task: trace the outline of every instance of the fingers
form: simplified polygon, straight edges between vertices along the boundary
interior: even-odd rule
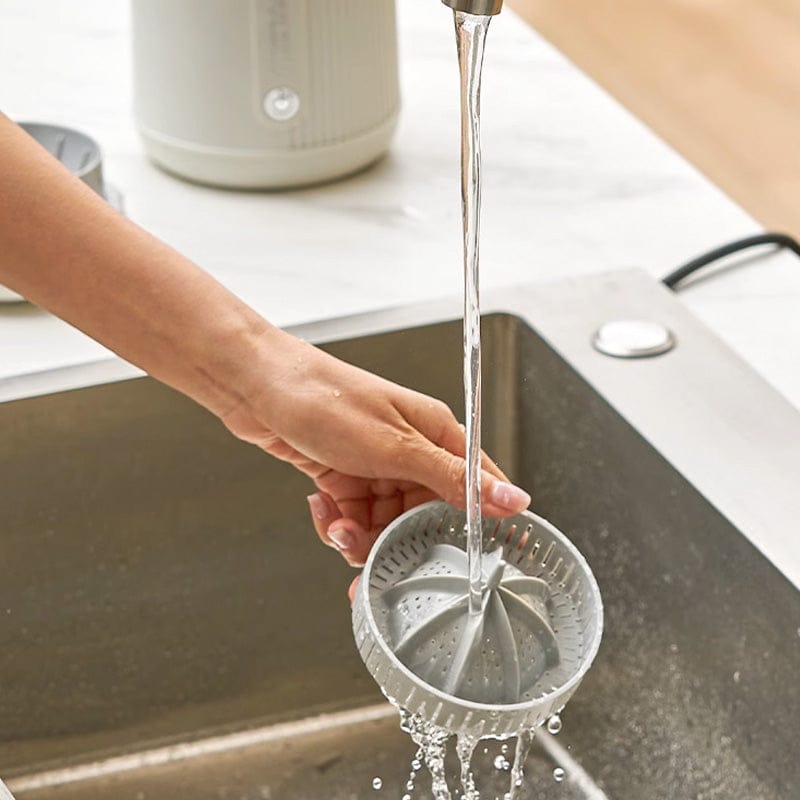
[[[323,543],[338,550],[350,566],[363,566],[375,538],[354,519],[343,517],[339,508],[331,496],[324,492],[320,491],[306,497],[316,532]]]
[[[390,486],[384,487],[384,481],[374,481],[369,485],[373,495],[371,514],[371,530],[376,534],[381,531],[395,519],[409,509],[435,498],[435,494],[416,483],[391,481]]]
[[[416,393],[411,393],[412,400],[408,409],[403,409],[408,422],[429,441],[457,456],[464,458],[466,454],[466,435],[464,426],[460,424],[448,405],[441,401]],[[482,452],[482,469],[502,480],[508,480],[505,475],[486,453]]]
[[[320,491],[308,496],[307,499],[314,527],[321,541],[328,546],[335,547],[328,535],[328,529],[330,525],[342,516],[341,512],[332,497],[325,492]]]
[[[466,464],[464,459],[430,443],[426,442],[420,446],[418,458],[414,459],[413,472],[419,482],[429,487],[446,501],[460,508],[465,508],[465,496]],[[504,480],[500,480],[489,471],[481,470],[481,487],[482,509],[487,516],[505,517],[523,511],[531,502],[530,494]]]
[[[447,426],[438,439],[432,439],[433,443],[462,458],[466,457],[466,434],[463,426],[458,424],[454,416],[451,424]],[[481,451],[481,469],[500,480],[507,481],[507,477],[499,467],[486,453]]]
[[[350,585],[348,589],[348,595],[351,605],[354,601],[356,592],[362,575],[357,575],[353,580]]]
[[[521,512],[529,507],[532,497],[524,490],[509,482],[496,479],[483,473],[482,478],[482,488],[481,497],[483,513],[489,516],[502,517]]]
[[[416,457],[412,457],[409,477],[429,487],[445,500],[461,508],[465,507],[466,436],[464,430],[446,404],[423,395],[405,395],[410,402],[405,410],[407,420],[419,434]],[[487,515],[501,517],[520,512],[529,506],[531,498],[525,491],[511,484],[506,476],[486,454],[481,453],[481,484],[482,510]]]
[[[365,563],[371,547],[375,539],[354,520],[346,518],[341,518],[333,523],[328,530],[328,536],[331,542],[350,566],[361,567]]]

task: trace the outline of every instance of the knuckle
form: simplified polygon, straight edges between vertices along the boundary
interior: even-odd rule
[[[440,423],[444,430],[459,428],[461,427],[454,413],[448,404],[436,399],[435,404],[435,413]]]
[[[440,458],[442,462],[442,469],[444,481],[447,488],[447,494],[443,497],[446,501],[458,506],[463,505],[465,497],[465,491],[466,465],[462,460],[454,457],[445,450],[440,450]]]
[[[431,402],[434,412],[444,419],[451,421],[455,421],[455,417],[449,405],[442,400],[433,398]]]

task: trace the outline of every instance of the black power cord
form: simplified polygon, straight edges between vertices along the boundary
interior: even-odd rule
[[[800,243],[791,236],[780,233],[765,233],[736,240],[709,251],[684,264],[668,274],[662,280],[662,284],[676,292],[681,282],[689,276],[704,267],[732,254],[758,246],[773,245],[778,249],[786,248],[791,250],[800,257]]]

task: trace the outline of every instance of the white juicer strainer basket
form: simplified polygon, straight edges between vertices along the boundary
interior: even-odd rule
[[[599,588],[583,556],[563,534],[545,520],[527,511],[503,520],[483,520],[483,594],[480,614],[468,614],[468,577],[464,512],[437,500],[410,510],[390,524],[373,546],[353,603],[353,631],[361,657],[386,696],[399,707],[453,733],[503,738],[537,726],[565,706],[591,664],[598,649],[602,633],[603,611]]]

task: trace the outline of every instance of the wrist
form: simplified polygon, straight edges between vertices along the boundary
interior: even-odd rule
[[[280,331],[243,303],[238,308],[226,315],[226,319],[218,319],[199,344],[194,360],[194,372],[198,378],[197,390],[191,394],[195,400],[222,419],[240,407],[253,405],[256,397],[264,391],[264,385],[269,382],[270,375],[275,368],[274,355],[279,345]]]

